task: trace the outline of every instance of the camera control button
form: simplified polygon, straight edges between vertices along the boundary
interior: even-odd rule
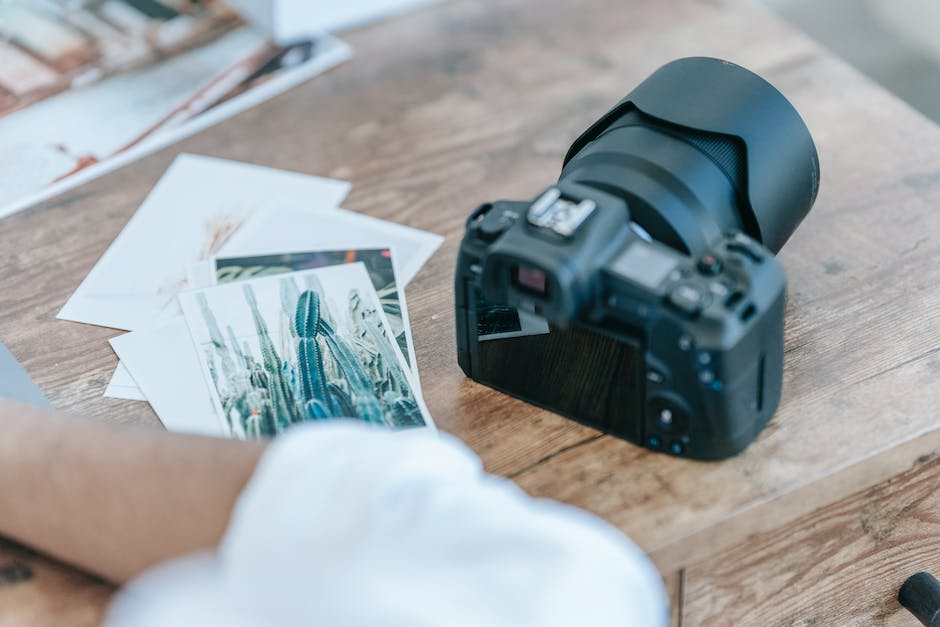
[[[710,296],[708,291],[695,283],[687,282],[676,284],[669,292],[667,298],[667,302],[675,309],[687,316],[691,317],[700,313],[710,303]]]
[[[712,276],[720,274],[723,268],[723,265],[720,259],[714,255],[706,254],[699,259],[697,263],[697,268],[701,274],[708,276]]]
[[[653,384],[659,385],[665,383],[665,375],[657,369],[650,368],[646,374],[647,381]]]
[[[740,260],[746,259],[755,263],[761,263],[765,257],[756,244],[740,241],[735,241],[727,245],[728,251],[736,258]]]
[[[504,232],[512,226],[515,221],[511,213],[490,210],[479,223],[478,230],[478,234],[481,239],[490,242],[494,241]]]
[[[648,415],[651,420],[651,430],[661,433],[677,436],[688,433],[690,426],[690,420],[686,411],[677,403],[668,398],[656,397],[649,401],[647,408]]]
[[[736,283],[725,278],[718,278],[709,282],[709,288],[711,292],[716,298],[720,300],[725,298],[734,290],[738,287]]]

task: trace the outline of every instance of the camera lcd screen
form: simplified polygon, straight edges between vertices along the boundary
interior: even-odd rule
[[[639,360],[643,350],[638,339],[626,333],[615,336],[583,327],[575,326],[562,330],[546,322],[544,328],[526,331],[520,323],[512,332],[494,333],[495,329],[488,328],[488,334],[478,336],[474,358],[478,365],[475,371],[480,381],[553,411],[626,437],[640,438],[638,405],[640,396]],[[492,326],[489,308],[478,308],[478,323]]]
[[[625,278],[644,287],[652,289],[657,288],[672,270],[676,268],[679,262],[676,256],[652,244],[637,239],[611,263],[610,269]]]

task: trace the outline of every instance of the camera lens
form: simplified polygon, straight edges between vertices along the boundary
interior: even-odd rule
[[[627,200],[633,221],[656,239],[690,255],[703,255],[728,231],[741,230],[777,253],[810,209],[818,191],[819,167],[815,145],[802,119],[786,98],[765,80],[742,67],[717,59],[697,57],[677,60],[660,68],[582,135],[569,150],[560,179],[592,186]]]

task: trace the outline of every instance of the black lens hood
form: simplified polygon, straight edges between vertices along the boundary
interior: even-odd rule
[[[745,166],[742,210],[751,212],[744,221],[757,225],[759,232],[751,234],[776,254],[812,207],[819,187],[819,163],[815,144],[805,123],[792,105],[777,89],[753,72],[727,61],[705,57],[688,57],[665,64],[639,85],[576,140],[565,157],[565,165],[583,149],[626,114],[635,109],[653,119],[693,131],[712,133],[735,138],[744,146]]]

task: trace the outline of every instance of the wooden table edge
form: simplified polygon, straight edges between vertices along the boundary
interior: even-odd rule
[[[940,455],[940,429],[933,429],[914,436],[901,444],[889,445],[875,454],[850,464],[782,495],[769,497],[736,511],[719,521],[666,544],[646,549],[648,554],[662,574],[667,575],[714,557],[736,545],[745,542],[755,535],[773,530],[852,495],[869,489]]]

